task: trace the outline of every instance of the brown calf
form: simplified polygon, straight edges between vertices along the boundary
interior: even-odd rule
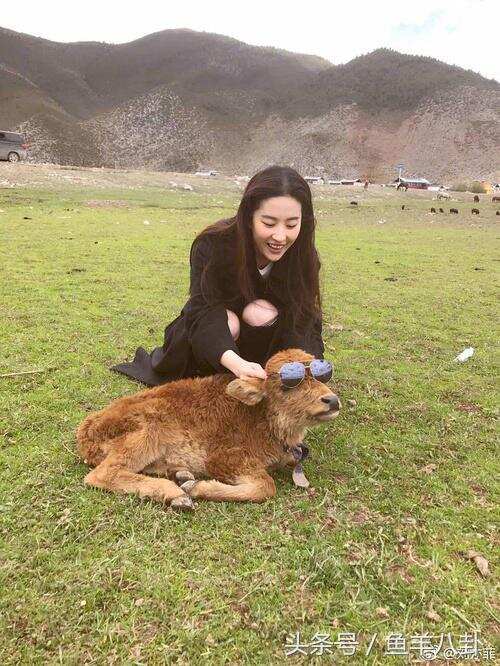
[[[314,358],[298,348],[276,353],[266,364],[267,379],[235,379],[233,375],[225,374],[175,381],[116,400],[103,410],[89,415],[77,429],[78,452],[87,464],[95,468],[85,476],[85,484],[113,491],[135,494],[169,504],[177,509],[189,509],[193,506],[191,497],[219,501],[263,501],[276,493],[275,483],[267,471],[274,467],[295,465],[293,448],[303,440],[307,428],[334,418],[339,413],[340,402],[329,386],[318,381],[308,374],[296,388],[283,388],[277,373],[283,364],[291,361],[308,362]],[[209,480],[196,481],[201,477]]]

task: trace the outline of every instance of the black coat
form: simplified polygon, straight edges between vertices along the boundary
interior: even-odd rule
[[[185,377],[205,376],[228,370],[218,362],[225,351],[231,349],[246,360],[264,364],[267,359],[279,350],[294,347],[304,349],[319,358],[323,357],[324,347],[321,335],[322,325],[321,320],[311,321],[298,332],[291,331],[291,311],[284,288],[287,268],[287,254],[274,264],[267,278],[262,277],[255,266],[254,276],[257,298],[263,298],[271,302],[278,310],[278,318],[274,326],[252,327],[241,320],[241,314],[246,304],[238,289],[235,244],[235,234],[225,235],[204,235],[193,243],[190,254],[190,297],[179,315],[165,330],[163,346],[154,349],[150,355],[142,348],[138,348],[133,362],[119,364],[111,368],[149,386],[154,386]],[[209,286],[216,295],[216,304],[210,303],[202,296],[200,284],[202,272],[211,257],[211,270],[208,276]],[[226,309],[230,309],[239,317],[241,331],[238,341],[234,341],[228,326]]]

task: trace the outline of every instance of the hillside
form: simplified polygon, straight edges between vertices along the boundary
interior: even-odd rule
[[[288,113],[293,116],[320,115],[330,109],[341,105],[354,103],[364,111],[376,114],[381,111],[411,112],[425,101],[443,93],[451,93],[459,88],[470,87],[479,90],[499,90],[499,84],[471,71],[452,66],[428,57],[406,55],[387,49],[379,49],[369,54],[361,56],[344,65],[333,66],[317,74],[314,80],[290,102],[287,108]],[[314,107],[310,103],[311,97],[315,99]]]
[[[392,176],[394,164],[403,162],[408,173],[418,173],[429,178],[482,177],[498,168],[500,85],[477,74],[429,58],[409,56],[382,48],[337,67],[318,57],[253,46],[220,35],[184,30],[164,30],[126,44],[115,45],[93,42],[61,44],[0,28],[0,123],[3,129],[20,129],[32,144],[30,159],[68,164],[141,167],[188,171],[207,165],[227,172],[250,172],[272,162],[291,163],[302,171],[334,176],[356,174],[382,179]]]

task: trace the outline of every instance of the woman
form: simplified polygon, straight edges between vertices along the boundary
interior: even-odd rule
[[[304,179],[294,170],[288,167],[273,166],[258,173],[249,181],[235,217],[210,225],[195,238],[190,251],[190,297],[180,314],[165,330],[164,344],[149,354],[139,347],[132,363],[120,364],[111,368],[151,387],[183,377],[203,376],[228,371],[239,377],[267,378],[263,366],[268,358],[281,349],[300,348],[322,359],[323,353],[319,275],[320,263],[314,243],[315,223],[310,188]]]

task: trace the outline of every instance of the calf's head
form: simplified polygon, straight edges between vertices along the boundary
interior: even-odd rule
[[[277,353],[268,360],[265,368],[268,376],[266,380],[254,378],[236,379],[229,383],[226,389],[228,394],[246,404],[254,405],[266,399],[270,413],[275,414],[282,421],[286,421],[291,425],[302,427],[309,427],[334,418],[338,415],[341,405],[337,396],[327,382],[320,381],[313,376],[309,365],[315,357],[299,349],[288,349]],[[287,386],[283,379],[287,375],[280,371],[284,365],[289,363],[302,364],[306,367],[305,376],[296,386]]]

